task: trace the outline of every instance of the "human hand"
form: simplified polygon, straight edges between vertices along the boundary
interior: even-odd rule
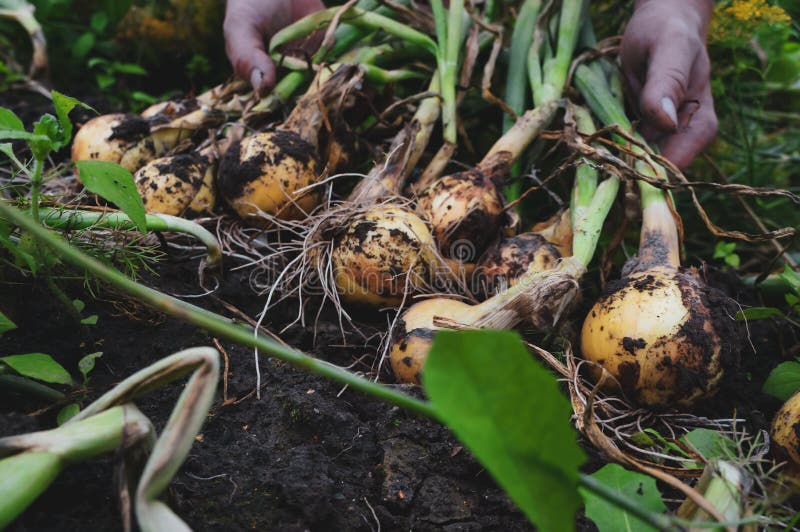
[[[273,86],[276,81],[276,69],[274,63],[265,50],[264,40],[269,38],[282,28],[311,13],[324,9],[322,0],[228,0],[223,26],[227,54],[237,76],[250,82],[254,89],[259,94]]]
[[[645,137],[658,143],[664,156],[680,168],[686,168],[694,157],[713,141],[717,130],[717,122],[710,85],[710,64],[705,44],[707,26],[713,9],[713,0],[637,0],[635,10],[624,34],[621,47],[622,69],[627,82],[638,102],[642,117],[641,130]]]

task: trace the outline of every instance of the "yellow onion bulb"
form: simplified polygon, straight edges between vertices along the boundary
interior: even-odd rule
[[[444,298],[433,298],[421,301],[411,306],[401,317],[398,321],[392,335],[392,344],[390,352],[390,364],[396,380],[403,383],[421,383],[421,376],[425,361],[430,350],[435,332],[439,328],[434,325],[434,318],[438,316],[447,318],[462,323],[468,323],[472,321],[475,308],[465,302]]]
[[[415,214],[401,207],[385,206],[380,205],[372,208],[352,221],[336,240],[331,256],[337,290],[345,301],[372,305],[399,305],[406,294],[414,293],[427,282],[431,272],[431,264],[434,259],[434,240],[426,224]]]
[[[541,235],[533,233],[525,233],[505,239],[497,245],[490,248],[484,254],[477,267],[479,288],[486,296],[491,296],[517,284],[518,279],[528,271],[543,271],[553,268],[561,257],[559,251]]]
[[[788,399],[775,415],[770,432],[773,450],[778,460],[787,462],[789,471],[800,483],[800,390]]]
[[[207,160],[197,154],[191,153],[158,158],[148,163],[136,172],[134,180],[147,212],[161,213],[176,216],[183,215],[188,209],[196,213],[212,211],[214,202],[213,173]]]
[[[441,178],[422,191],[418,198],[418,206],[423,218],[430,222],[434,236],[443,255],[465,262],[475,261],[488,245],[499,236],[505,219],[503,203],[494,184],[480,172],[473,170]]]
[[[260,211],[282,219],[297,219],[317,206],[318,198],[314,191],[302,190],[317,181],[320,165],[313,146],[292,131],[276,130],[271,132],[258,133],[232,145],[221,161],[218,180],[219,190],[224,200],[244,219],[254,220]]]
[[[581,343],[584,358],[607,370],[615,378],[606,380],[607,388],[616,389],[617,382],[625,395],[642,405],[656,409],[663,409],[673,406],[690,407],[699,400],[713,395],[717,390],[726,367],[730,366],[737,353],[735,325],[728,298],[701,282],[694,271],[665,265],[660,265],[632,273],[620,280],[609,284],[604,295],[592,308],[582,326]]]
[[[106,161],[120,164],[133,173],[141,166],[134,166],[140,162],[152,159],[165,151],[162,146],[158,145],[150,137],[150,126],[148,121],[136,115],[118,113],[95,117],[82,126],[76,134],[73,141],[71,155],[73,161],[92,160]]]

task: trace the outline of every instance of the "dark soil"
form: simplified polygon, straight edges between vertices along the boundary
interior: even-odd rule
[[[378,530],[419,530],[529,530],[529,525],[482,468],[442,426],[356,393],[273,359],[262,358],[262,399],[250,395],[255,381],[252,351],[223,342],[229,358],[228,401],[224,407],[221,382],[213,410],[183,467],[168,488],[167,498],[172,508],[196,530]],[[29,284],[8,283],[0,290],[0,306],[20,327],[0,338],[0,353],[48,352],[75,375],[78,361],[86,353],[105,352],[92,374],[86,404],[127,376],[164,356],[191,346],[213,345],[213,338],[202,331],[142,309],[134,310],[140,319],[119,315],[119,298],[101,290],[100,299],[118,302],[90,301],[84,313],[100,314],[97,326],[74,326],[46,291]],[[119,530],[122,525],[113,477],[120,457],[110,457],[68,467],[45,493],[9,528],[13,530]],[[294,328],[281,335],[287,342],[340,364],[350,364],[364,350],[334,347],[343,343],[337,327],[323,322],[315,336],[310,329]],[[43,406],[14,395],[0,396],[0,436],[53,427],[56,408],[34,415],[30,414]],[[161,430],[181,389],[180,382],[137,400],[137,405]],[[183,294],[197,292],[193,263],[162,266],[161,276],[152,283],[164,290]],[[264,302],[250,295],[246,280],[229,274],[219,295],[253,316]],[[293,315],[293,308],[273,315],[273,330]],[[205,305],[216,311],[226,312],[208,298]]]

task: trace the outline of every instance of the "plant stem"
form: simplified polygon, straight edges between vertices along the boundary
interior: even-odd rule
[[[306,370],[349,386],[357,390],[422,415],[435,418],[435,412],[430,404],[361,377],[334,365],[314,358],[300,351],[280,344],[263,336],[255,336],[252,330],[234,323],[230,320],[135,282],[117,270],[103,264],[69,245],[65,240],[36,223],[12,206],[0,202],[0,213],[52,249],[67,261],[79,267],[157,310],[239,344],[257,349]]]
[[[378,13],[364,10],[357,7],[351,7],[341,17],[342,21],[366,29],[383,31],[402,40],[418,45],[435,56],[437,52],[436,43],[426,35],[406,25]],[[269,42],[269,53],[274,54],[277,48],[294,40],[327,26],[341,9],[341,7],[333,7],[312,14],[277,32]]]
[[[31,212],[32,216],[35,220],[39,220],[39,192],[42,181],[43,165],[43,160],[36,158],[34,162],[34,166],[33,173],[31,177]]]
[[[581,27],[581,20],[585,5],[585,0],[563,0],[561,6],[558,33],[557,51],[554,57],[545,59],[542,69],[542,85],[532,86],[534,103],[538,105],[552,100],[561,98],[575,47]]]
[[[61,400],[65,397],[63,393],[47,386],[21,376],[13,375],[0,375],[0,389],[8,389],[38,397],[49,402],[56,402]]]
[[[528,86],[526,82],[527,76],[527,60],[539,12],[541,8],[541,0],[525,0],[520,8],[513,30],[510,47],[504,99],[511,109],[518,115],[522,114],[527,107]],[[510,129],[514,123],[513,117],[506,115],[503,118],[503,131]]]
[[[93,228],[100,228],[137,231],[136,225],[126,214],[118,212],[100,212],[54,209],[48,209],[41,210],[39,220],[46,226],[57,229],[70,230]],[[206,265],[210,268],[216,268],[221,266],[222,254],[221,247],[215,236],[197,223],[178,217],[162,214],[146,214],[147,231],[164,231],[184,233],[193,236],[203,243],[207,249]]]

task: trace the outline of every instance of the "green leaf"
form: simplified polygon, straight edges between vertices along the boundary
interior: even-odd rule
[[[57,423],[59,426],[64,424],[70,419],[79,413],[81,407],[76,403],[71,403],[66,405],[58,412],[57,417]]]
[[[767,394],[782,400],[786,401],[796,392],[800,389],[800,362],[783,362],[772,370],[763,386],[762,391]]]
[[[12,330],[17,329],[17,325],[3,313],[0,311],[0,336],[4,335],[3,334]]]
[[[717,242],[713,256],[713,258],[725,258],[733,252],[736,246],[735,242],[726,243],[728,242],[719,241]]]
[[[783,316],[783,313],[778,308],[770,307],[750,307],[752,308],[743,309],[737,312],[735,319],[739,321],[748,320],[755,320]]]
[[[91,16],[90,22],[90,26],[95,33],[102,33],[106,28],[109,22],[108,15],[102,11],[98,11]]]
[[[42,142],[45,142],[50,140],[48,136],[29,132],[6,129],[0,129],[0,139],[22,140]]]
[[[73,126],[68,114],[77,106],[80,106],[86,109],[93,110],[91,107],[72,97],[70,97],[56,91],[51,91],[53,103],[61,130],[59,139],[55,149],[59,149],[71,141]]]
[[[780,273],[780,278],[800,297],[800,274],[794,271],[786,264],[784,272]]]
[[[129,171],[114,163],[103,161],[75,161],[81,180],[86,189],[117,205],[122,211],[126,213],[142,232],[146,232],[146,223],[144,206],[136,188],[132,175]]]
[[[739,255],[735,253],[731,253],[724,258],[725,263],[734,268],[738,268],[740,265],[740,259]]]
[[[643,474],[629,471],[617,464],[607,464],[591,476],[626,498],[633,500],[642,508],[654,513],[664,513],[667,509],[653,478]],[[609,502],[586,490],[581,489],[581,493],[585,502],[585,515],[594,522],[600,532],[617,532],[622,531],[635,532],[656,530],[639,519]]]
[[[423,382],[436,414],[473,453],[538,529],[546,531],[573,530],[575,513],[580,506],[580,498],[577,491],[579,466],[586,458],[577,443],[577,435],[570,423],[571,409],[569,401],[563,396],[555,376],[532,358],[517,334],[507,331],[441,331],[437,333],[423,373]]]
[[[61,135],[61,131],[57,118],[49,114],[44,114],[39,121],[34,123],[33,134],[40,135],[46,137],[46,140],[30,140],[28,143],[33,154],[36,159],[43,160],[52,151],[58,148]]]
[[[96,39],[94,35],[90,32],[85,32],[73,43],[71,50],[72,54],[75,58],[82,59],[88,55],[88,54],[94,46]]]
[[[0,357],[0,361],[7,365],[22,376],[50,383],[72,385],[72,379],[66,369],[53,359],[50,355],[42,353],[30,353],[28,354],[12,355],[4,357]]]
[[[684,435],[682,439],[699,452],[704,458],[708,460],[716,458],[725,458],[729,452],[735,449],[735,443],[729,438],[717,431],[709,429],[700,428],[692,431]]]
[[[23,250],[15,243],[11,239],[4,235],[0,235],[0,246],[4,247],[12,253],[16,259],[15,262],[18,266],[27,265],[32,274],[36,275],[38,268],[35,258],[30,254]]]
[[[74,299],[72,302],[73,306],[78,313],[82,312],[85,308],[86,306],[84,302],[82,300],[78,299]]]
[[[84,325],[96,325],[98,321],[98,315],[94,314],[89,316],[88,316],[80,320],[80,323]]]
[[[96,361],[99,358],[103,355],[103,352],[95,352],[82,357],[78,363],[79,372],[80,371],[84,378],[84,382],[88,381],[88,376],[90,372],[94,369]]]
[[[24,124],[12,110],[0,106],[0,129],[9,130],[24,131]]]
[[[147,75],[147,70],[137,64],[131,63],[124,63],[114,62],[112,65],[112,69],[116,72],[127,74],[136,75]]]

